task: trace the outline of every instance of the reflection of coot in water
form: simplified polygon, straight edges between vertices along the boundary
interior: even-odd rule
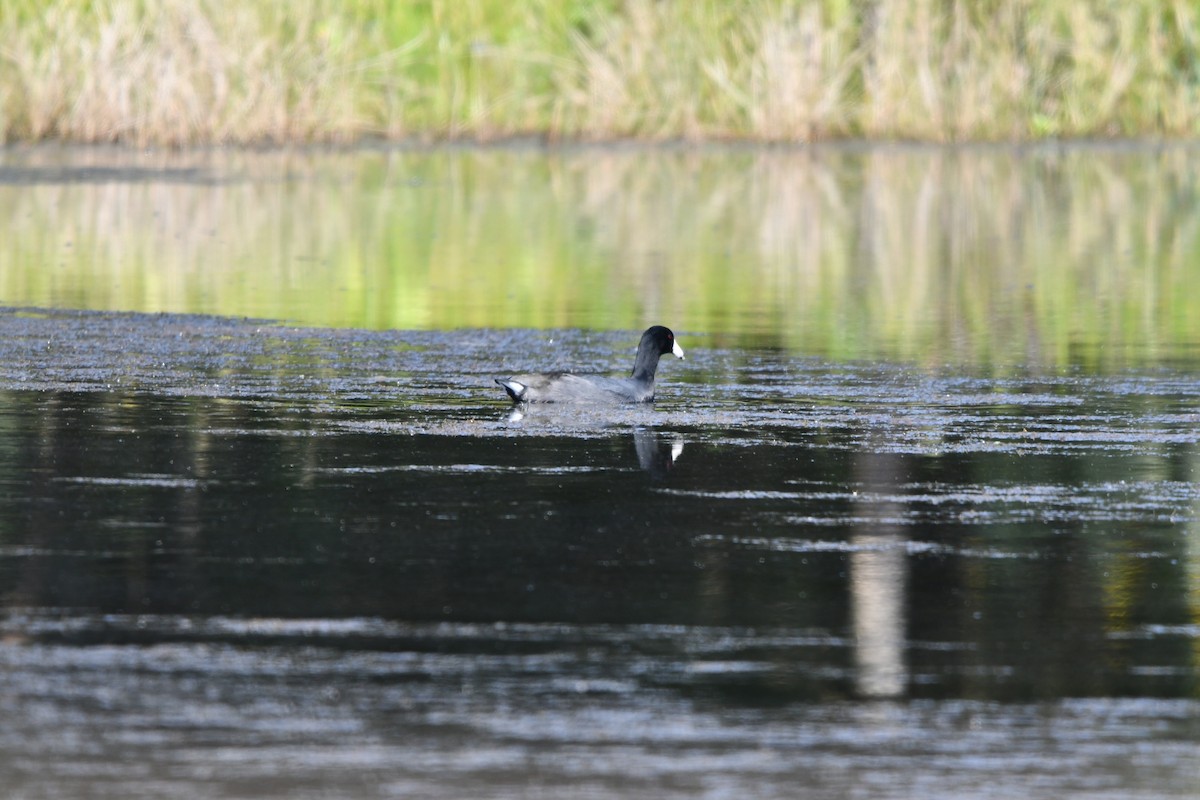
[[[675,438],[668,440],[645,430],[635,430],[634,435],[634,442],[640,467],[654,478],[659,479],[667,475],[683,451],[684,443],[681,439]]]
[[[661,355],[671,353],[682,359],[684,355],[671,330],[662,326],[652,326],[643,333],[638,348],[633,369],[629,378],[616,378],[599,375],[563,373],[534,373],[517,375],[507,379],[495,379],[515,402],[543,403],[558,402],[600,402],[604,403],[647,402],[654,400],[655,374]]]

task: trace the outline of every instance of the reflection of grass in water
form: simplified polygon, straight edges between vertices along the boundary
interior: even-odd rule
[[[283,140],[344,140],[365,135],[490,137],[531,134],[565,137],[728,138],[795,140],[850,136],[944,140],[1147,134],[1194,135],[1198,119],[1196,11],[1188,2],[1087,3],[1077,0],[824,2],[649,0],[577,0],[388,2],[384,0],[320,0],[284,2],[6,0],[0,9],[0,137],[172,143]]]
[[[111,179],[0,186],[0,222],[8,233],[0,262],[0,302],[266,316],[324,325],[413,328],[478,327],[586,327],[636,329],[661,321],[686,334],[705,332],[842,358],[890,356],[935,363],[1111,365],[1177,355],[1200,339],[1197,252],[1200,211],[1190,199],[1198,168],[1187,149],[1051,149],[1023,155],[1007,149],[888,148],[867,150],[777,151],[572,149],[550,152],[518,148],[354,153],[191,153],[142,156],[123,151],[84,151],[74,156],[77,167],[172,168],[173,180]],[[34,178],[59,165],[52,151],[33,150],[21,167]]]

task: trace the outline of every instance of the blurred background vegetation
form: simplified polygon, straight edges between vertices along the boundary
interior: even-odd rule
[[[248,316],[335,327],[419,329],[482,328],[574,328],[639,330],[654,321],[730,344],[779,347],[841,359],[890,358],[991,368],[1080,366],[1101,369],[1174,360],[1196,361],[1199,350],[1200,161],[1195,146],[1045,145],[1023,148],[983,146],[646,147],[520,147],[188,149],[143,151],[126,147],[17,147],[0,154],[0,304]]]
[[[115,142],[140,148],[0,148],[0,304],[248,315],[322,325],[379,328],[522,327],[640,328],[653,322],[841,358],[898,357],[936,363],[1116,366],[1197,357],[1199,337],[1200,166],[1193,141],[1200,118],[1200,7],[1192,0],[413,0],[94,0],[0,1],[0,136],[8,142]],[[204,148],[192,144],[389,143],[378,148]],[[709,143],[704,147],[590,145],[623,140]],[[408,147],[408,143],[504,141],[508,147]],[[1093,140],[1075,144],[983,145],[1059,138]],[[742,142],[819,142],[805,147],[742,146]]]
[[[1033,139],[1047,137],[1190,137],[1200,121],[1200,11],[1192,0],[528,0],[251,0],[6,0],[0,4],[0,134],[4,139],[169,144],[496,138],[806,141],[843,138],[943,141]]]

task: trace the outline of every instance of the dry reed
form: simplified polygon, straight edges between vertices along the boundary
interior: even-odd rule
[[[0,6],[0,135],[9,140],[49,139],[176,144],[281,141],[351,141],[365,137],[493,139],[497,137],[810,140],[852,137],[945,141],[1124,136],[1191,137],[1200,129],[1200,26],[1194,5],[1186,0],[819,0],[815,2],[683,0],[436,0],[398,4],[377,0],[282,2],[99,0],[9,0]]]

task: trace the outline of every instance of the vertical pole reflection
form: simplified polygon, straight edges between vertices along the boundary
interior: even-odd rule
[[[905,660],[906,626],[906,591],[908,579],[907,552],[896,521],[903,515],[903,505],[894,499],[900,479],[901,459],[894,455],[866,453],[856,467],[861,487],[857,517],[864,520],[851,533],[850,584],[853,629],[855,636],[856,689],[861,696],[875,698],[899,697],[905,693],[908,681],[908,670]]]
[[[886,536],[872,534],[866,536],[854,535],[851,542],[856,548],[851,554],[851,588],[855,639],[856,685],[859,694],[866,697],[895,697],[903,694],[907,685],[908,673],[904,658],[905,630],[904,596],[906,585],[906,555],[893,534]]]

